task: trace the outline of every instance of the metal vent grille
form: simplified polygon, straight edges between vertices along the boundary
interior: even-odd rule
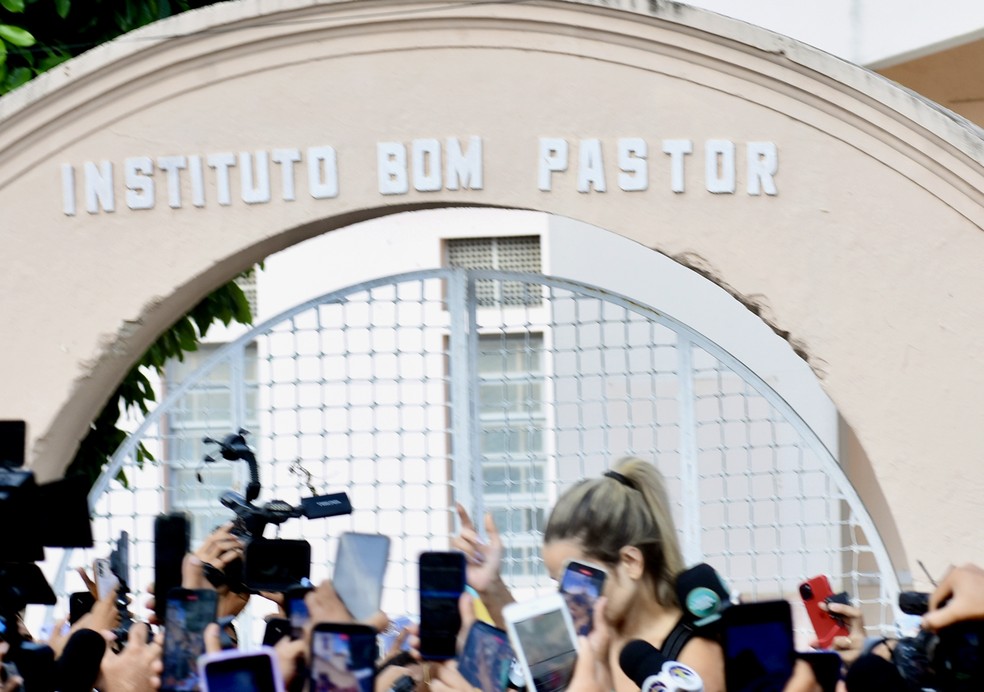
[[[536,274],[542,272],[540,236],[516,236],[509,237],[450,239],[446,241],[447,266],[468,269],[496,270]],[[499,282],[481,279],[476,282],[476,301],[480,307],[509,306],[533,306],[542,304],[541,290],[538,285],[512,281]]]
[[[244,293],[249,305],[251,312],[254,316],[258,314],[258,301],[256,277],[255,269],[239,277],[234,281]]]

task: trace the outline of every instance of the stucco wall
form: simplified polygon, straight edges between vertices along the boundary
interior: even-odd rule
[[[60,474],[89,421],[129,366],[161,330],[209,290],[275,250],[361,218],[419,206],[474,204],[543,210],[592,223],[699,268],[751,306],[804,354],[869,457],[908,553],[938,571],[951,561],[978,557],[976,526],[984,524],[983,481],[977,465],[984,429],[978,422],[984,378],[978,357],[984,334],[978,318],[984,260],[982,146],[977,133],[869,73],[751,27],[676,5],[654,17],[559,2],[448,7],[444,3],[227,3],[184,15],[99,49],[0,101],[1,290],[6,352],[0,371],[5,390],[0,417],[28,419],[32,465],[44,479]],[[185,170],[180,208],[170,208],[160,157],[267,151],[332,146],[337,154],[338,195],[315,200],[308,189],[304,162],[297,163],[296,200],[285,200],[279,167],[271,166],[270,201],[246,205],[240,197],[239,164],[231,170],[230,204],[218,204],[215,171],[204,166],[204,207],[194,206],[194,184]],[[481,189],[449,189],[445,170],[441,190],[382,195],[377,163],[378,143],[436,139],[447,155],[447,137],[467,146],[472,136],[482,139]],[[777,147],[776,194],[748,194],[745,161],[748,142],[769,142]],[[149,156],[156,167],[154,209],[127,209],[123,176],[126,159]],[[619,190],[618,139],[641,138],[648,144],[648,190]],[[736,192],[709,193],[703,157],[713,139],[736,145]],[[85,162],[114,164],[115,211],[86,212]],[[543,191],[541,137],[562,138],[570,146],[568,169],[549,176],[551,190]],[[661,150],[666,140],[690,140],[683,193],[671,190],[670,157]],[[607,191],[598,192],[597,159],[587,159],[588,192],[578,192],[579,151],[598,138]],[[70,165],[76,181],[66,202],[62,164]]]

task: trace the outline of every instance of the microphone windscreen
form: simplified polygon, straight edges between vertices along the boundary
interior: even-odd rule
[[[77,630],[68,640],[61,655],[56,662],[58,685],[59,692],[91,692],[99,673],[102,660],[106,650],[106,642],[102,635],[95,631],[87,629]]]
[[[676,580],[676,591],[679,602],[687,615],[693,619],[701,619],[715,616],[730,604],[730,594],[715,569],[706,563],[701,563],[680,573]]]
[[[646,641],[637,639],[628,642],[622,650],[619,657],[619,665],[623,672],[637,685],[641,688],[648,677],[659,674],[664,664],[667,660],[659,650]]]

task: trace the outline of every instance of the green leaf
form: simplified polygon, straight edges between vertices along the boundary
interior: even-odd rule
[[[19,27],[7,24],[0,24],[0,37],[13,45],[21,47],[29,47],[34,45],[36,41],[33,35],[24,29]]]
[[[6,63],[7,51],[6,45],[0,40],[0,67],[5,67]],[[6,73],[5,68],[2,76],[0,76],[0,82],[3,82],[3,77]]]
[[[70,0],[55,0],[55,5],[57,14],[63,19],[67,17],[69,13],[71,4]]]
[[[0,5],[11,13],[23,13],[25,6],[24,0],[0,0]]]
[[[66,55],[51,54],[41,61],[37,68],[39,72],[44,72],[68,60],[72,56]]]
[[[32,71],[28,68],[24,67],[20,67],[13,70],[8,74],[6,82],[4,86],[7,91],[13,90],[27,82],[32,78]]]

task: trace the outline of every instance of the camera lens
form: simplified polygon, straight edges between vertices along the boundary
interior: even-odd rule
[[[799,588],[800,595],[803,600],[811,600],[813,597],[812,587],[808,584],[801,584]]]

